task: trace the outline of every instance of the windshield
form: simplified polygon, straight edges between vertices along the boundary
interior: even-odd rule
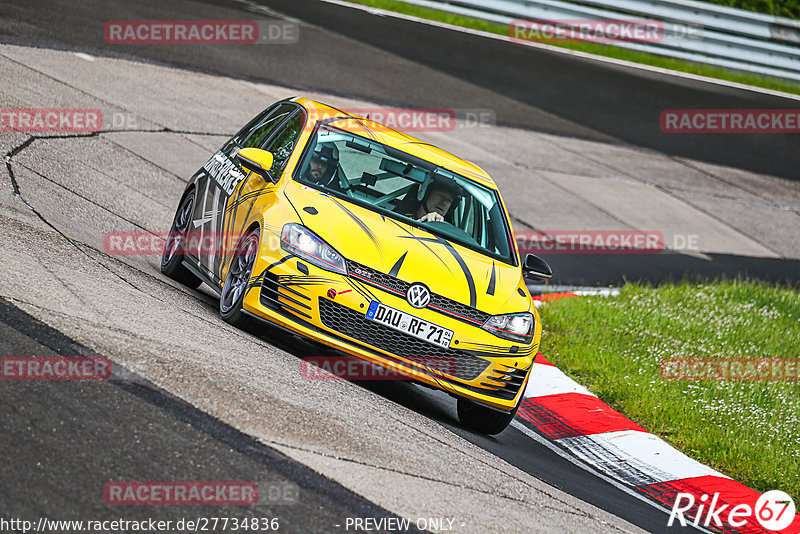
[[[507,222],[497,192],[433,164],[374,141],[325,125],[320,127],[309,142],[309,147],[295,175],[296,180],[371,209],[422,228],[434,234],[510,264],[514,265]]]

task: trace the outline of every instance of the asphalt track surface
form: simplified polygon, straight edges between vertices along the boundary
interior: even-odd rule
[[[94,54],[129,57],[279,85],[367,99],[376,103],[417,108],[492,109],[498,124],[556,134],[560,136],[643,147],[669,155],[735,167],[792,180],[800,179],[800,136],[793,134],[743,134],[711,135],[665,134],[659,130],[658,116],[665,109],[800,109],[800,102],[743,90],[603,63],[389,17],[374,16],[362,10],[314,0],[211,0],[199,2],[124,2],[44,0],[22,4],[0,2],[0,42],[86,51]],[[555,268],[558,284],[605,285],[637,280],[653,283],[690,277],[733,278],[744,276],[780,283],[800,284],[800,261],[713,253],[704,259],[685,255],[637,256],[609,254],[599,257],[542,254]],[[229,19],[235,16],[262,20],[285,16],[303,21],[301,40],[293,45],[225,45],[161,46],[108,44],[102,39],[104,25],[108,20]]]
[[[213,506],[213,517],[260,518],[279,517],[282,532],[337,532],[349,517],[387,518],[396,516],[269,447],[197,409],[115,363],[111,381],[63,384],[51,382],[6,382],[0,390],[0,403],[4,408],[4,431],[0,437],[3,451],[0,517],[43,517],[62,520],[79,519],[171,520],[210,517],[207,506],[129,507],[123,511],[97,503],[108,480],[258,480],[262,493],[273,487],[287,492],[288,498],[262,498],[256,506]],[[361,382],[357,385],[432,419],[458,435],[486,449],[541,480],[651,532],[675,532],[665,527],[665,514],[581,469],[547,448],[534,443],[518,429],[510,427],[498,437],[488,437],[468,432],[458,425],[450,397],[403,382]],[[0,354],[83,357],[100,356],[0,298]],[[298,339],[268,336],[266,340],[300,357],[309,352],[308,344]]]
[[[667,152],[797,178],[798,140],[789,136],[771,136],[767,145],[747,136],[701,146],[687,137],[668,137],[657,132],[657,114],[665,107],[730,107],[773,108],[786,107],[785,101],[684,80],[671,80],[621,67],[600,67],[590,62],[544,52],[513,50],[501,42],[478,46],[472,37],[390,19],[382,19],[336,6],[302,1],[268,2],[269,7],[313,23],[300,47],[245,47],[235,52],[200,46],[189,49],[150,47],[124,49],[123,54],[201,70],[362,97],[391,104],[431,107],[485,107],[487,93],[498,96],[494,110],[501,123],[601,141],[634,141]],[[278,512],[300,531],[320,531],[343,514],[381,516],[388,512],[171,396],[153,385],[135,386],[121,382],[52,390],[48,384],[22,384],[2,389],[3,405],[11,408],[2,442],[5,451],[13,451],[3,470],[3,515],[98,511],[96,500],[68,494],[62,488],[98,486],[112,463],[122,478],[145,478],[153,472],[168,478],[234,479],[258,472],[262,480],[291,481],[309,490],[301,508]],[[665,531],[666,515],[590,475],[511,427],[497,438],[487,438],[464,431],[457,424],[451,399],[408,384],[359,384],[386,399],[413,410],[548,483],[651,532]],[[202,13],[190,13],[156,2],[135,4],[43,2],[3,6],[3,41],[47,47],[89,49],[96,53],[121,54],[98,39],[98,30],[109,19],[145,19],[212,18],[230,3],[204,4]],[[85,349],[6,303],[1,304],[3,354],[87,353]],[[447,90],[411,73],[380,67],[375,49],[383,49],[452,75]],[[265,338],[271,343],[299,357],[309,349],[305,343]],[[98,459],[96,470],[63,463],[62,458]],[[620,116],[652,117],[656,130],[645,121],[620,120]],[[789,272],[785,262],[778,261],[766,273]],[[23,428],[29,420],[37,420],[38,431]],[[353,75],[372,65],[374,75]],[[609,273],[615,270],[614,260],[606,259]],[[331,62],[329,53],[348,61]],[[511,58],[505,68],[497,57]]]
[[[660,131],[658,117],[664,109],[799,109],[800,102],[661,74],[520,46],[507,40],[493,40],[389,17],[377,17],[364,11],[313,0],[263,0],[233,3],[227,0],[192,3],[148,0],[129,4],[125,2],[44,0],[33,2],[5,2],[1,18],[4,40],[11,43],[81,47],[96,52],[121,54],[304,89],[311,88],[400,106],[442,108],[486,108],[488,92],[494,96],[490,103],[500,124],[604,141],[616,140],[674,155],[731,166],[790,179],[800,179],[800,136],[795,134],[737,135],[667,134]],[[256,4],[316,26],[303,28],[302,40],[294,45],[170,46],[110,45],[102,39],[104,25],[108,20],[143,19],[227,18],[232,7],[244,8],[248,4]],[[385,52],[431,68],[448,77],[444,87],[441,78],[432,79],[386,61]]]
[[[262,494],[256,506],[214,506],[213,516],[243,519],[279,517],[281,531],[298,532],[331,532],[348,517],[390,518],[395,516],[306,467],[186,403],[117,365],[110,381],[73,382],[66,385],[55,382],[5,382],[0,390],[0,404],[3,408],[3,431],[0,436],[4,459],[0,471],[0,516],[7,518],[45,517],[56,520],[116,519],[160,521],[209,517],[206,506],[129,507],[122,512],[109,505],[98,505],[105,483],[111,480],[196,480],[219,481],[257,480]],[[38,356],[94,357],[99,356],[0,298],[0,353]]]

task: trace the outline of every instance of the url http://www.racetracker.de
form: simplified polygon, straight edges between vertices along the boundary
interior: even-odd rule
[[[228,531],[271,532],[280,531],[280,520],[274,517],[249,517],[245,518],[227,517],[205,517],[183,518],[172,520],[155,520],[151,518],[136,520],[117,519],[113,520],[56,520],[42,517],[35,521],[16,518],[8,519],[0,517],[0,532],[14,531],[23,533],[36,532],[42,533],[81,532],[96,534],[131,532],[153,533],[158,532],[223,532]]]

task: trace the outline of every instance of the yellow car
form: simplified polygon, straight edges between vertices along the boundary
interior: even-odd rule
[[[194,176],[181,199],[162,258],[162,273],[194,288],[205,282],[220,294],[220,314],[224,320],[240,326],[258,319],[393,371],[420,384],[445,391],[458,399],[458,416],[464,427],[494,435],[508,426],[520,403],[541,338],[541,326],[523,277],[546,279],[552,274],[546,262],[530,254],[521,262],[505,206],[493,180],[480,168],[428,143],[350,113],[301,97],[278,102],[260,114],[218,150]]]

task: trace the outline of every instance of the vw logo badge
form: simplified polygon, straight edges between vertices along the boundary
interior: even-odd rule
[[[430,303],[430,292],[426,286],[420,283],[414,283],[409,288],[406,295],[408,303],[415,308],[424,308]]]

